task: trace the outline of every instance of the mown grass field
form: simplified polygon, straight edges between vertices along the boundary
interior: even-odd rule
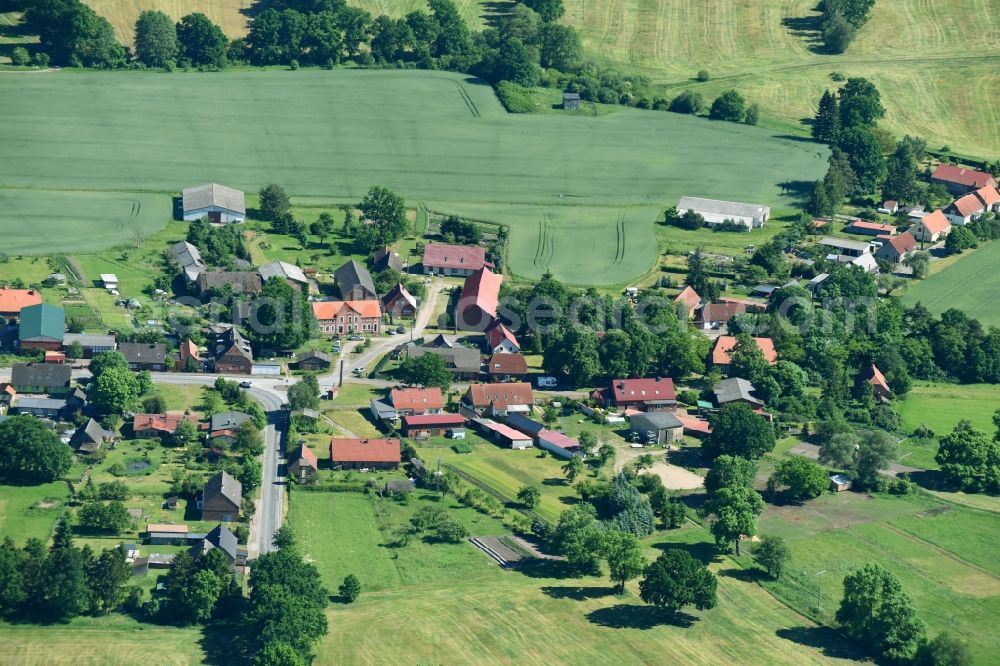
[[[993,415],[1000,407],[1000,387],[993,385],[965,385],[924,383],[915,385],[898,407],[904,431],[909,432],[923,423],[940,435],[950,432],[960,420],[967,420],[980,430],[991,434],[995,428],[992,419]]]
[[[961,310],[985,325],[1000,325],[1000,308],[996,307],[996,296],[1000,287],[1000,273],[996,269],[1000,256],[1000,243],[990,242],[965,256],[961,256],[941,270],[932,272],[927,278],[908,287],[901,295],[903,303],[910,307],[919,302],[936,315],[953,308]]]
[[[769,130],[657,112],[626,109],[603,117],[519,116],[506,114],[489,88],[459,75],[437,72],[289,71],[202,73],[72,72],[42,76],[0,77],[0,113],[21,119],[0,129],[7,159],[0,167],[0,198],[6,219],[31,221],[17,226],[10,245],[20,251],[50,252],[54,235],[77,250],[129,243],[129,223],[161,228],[170,216],[170,195],[191,184],[218,181],[253,192],[266,182],[282,182],[291,194],[339,202],[356,202],[376,182],[397,189],[413,207],[425,200],[433,210],[460,212],[511,226],[510,271],[531,279],[550,269],[557,278],[585,284],[619,284],[650,269],[655,259],[651,226],[658,210],[689,194],[790,206],[795,197],[782,193],[780,183],[811,181],[824,172],[825,147],[784,138]],[[144,197],[139,221],[131,221],[129,200]],[[221,94],[228,100],[225,105],[204,105],[203,99]],[[34,187],[64,191],[55,198]],[[135,196],[134,191],[162,193]]]
[[[69,490],[64,480],[33,486],[0,486],[0,539],[9,536],[21,545],[29,538],[48,539],[55,524],[64,509],[64,503],[69,497]]]
[[[791,547],[793,560],[786,577],[765,586],[794,607],[831,621],[842,596],[842,577],[867,563],[878,562],[898,576],[932,635],[946,630],[968,642],[978,665],[992,663],[997,653],[994,634],[982,629],[1000,618],[1000,570],[993,545],[1000,536],[1000,522],[995,514],[963,507],[927,496],[870,496],[848,492],[824,495],[802,507],[768,507],[760,521],[761,533],[783,536]]]

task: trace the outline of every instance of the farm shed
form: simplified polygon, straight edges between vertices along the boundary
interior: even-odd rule
[[[641,437],[646,439],[647,443],[668,444],[680,438],[683,434],[683,424],[673,413],[665,412],[651,412],[633,415],[630,419],[630,430]]]
[[[579,93],[565,92],[563,94],[562,109],[567,110],[578,111],[580,107],[580,103],[581,99]]]
[[[460,414],[444,413],[435,413],[437,414],[409,415],[402,417],[404,436],[419,438],[433,436],[441,436],[448,430],[460,428],[465,424],[466,418]]]
[[[749,231],[754,228],[764,227],[770,215],[770,208],[762,205],[691,197],[681,197],[677,205],[677,212],[682,215],[688,211],[692,211],[702,216],[707,224],[715,225],[730,221],[743,225]]]
[[[539,447],[549,451],[558,457],[567,458],[571,458],[575,456],[582,457],[585,453],[576,439],[568,436],[561,432],[547,429],[543,429],[538,432],[537,442]]]
[[[530,448],[532,445],[532,438],[525,434],[508,426],[486,418],[473,419],[473,422],[479,431],[488,439],[498,444],[510,447],[517,450]]]
[[[239,223],[244,221],[246,217],[245,199],[244,192],[214,183],[204,185],[183,189],[182,197],[183,220],[191,221],[207,217],[213,223],[227,222]]]

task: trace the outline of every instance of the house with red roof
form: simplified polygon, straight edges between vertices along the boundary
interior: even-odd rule
[[[474,272],[466,279],[455,309],[455,319],[458,329],[470,331],[485,331],[496,318],[502,275],[493,273],[489,269],[484,267]]]
[[[985,210],[992,212],[1000,211],[1000,190],[996,187],[988,186],[976,190],[974,194],[983,202]]]
[[[381,303],[377,300],[357,300],[355,301],[318,301],[312,302],[313,313],[316,319],[321,333],[332,335],[342,335],[346,333],[363,333],[375,336],[379,333],[382,315]]]
[[[2,288],[0,291],[0,323],[6,322],[13,323],[19,321],[21,310],[25,307],[43,304],[40,292],[35,289],[14,289]]]
[[[939,164],[932,173],[930,178],[930,182],[943,184],[954,195],[961,195],[974,190],[989,186],[996,188],[998,184],[992,174],[949,164]]]
[[[878,223],[862,220],[855,220],[845,227],[844,232],[862,235],[875,236],[889,235],[888,236],[896,235],[896,227],[892,225]]]
[[[879,208],[877,212],[887,214],[895,214],[899,211],[899,206],[898,201],[894,200],[885,200]]]
[[[537,435],[537,443],[540,448],[550,451],[555,455],[564,458],[581,457],[585,455],[578,440],[558,431],[546,429],[541,429]]]
[[[318,460],[316,455],[304,442],[293,452],[289,459],[287,466],[287,475],[300,481],[304,481],[310,479],[318,470]]]
[[[436,387],[428,388],[414,388],[392,389],[389,395],[390,402],[398,416],[412,415],[435,414],[441,412],[444,406],[444,401],[441,389]]]
[[[194,415],[172,414],[136,414],[133,418],[132,430],[135,438],[144,439],[156,437],[164,438],[173,435],[178,425],[183,420],[187,420],[197,424],[197,419]]]
[[[403,318],[411,318],[415,317],[418,305],[415,297],[411,295],[401,283],[397,283],[382,299],[382,310],[396,317]]]
[[[711,354],[711,363],[719,368],[724,372],[728,371],[731,361],[729,354],[737,343],[737,338],[733,336],[720,336],[714,343]],[[753,339],[769,364],[776,364],[778,356],[772,338],[755,337]]]
[[[175,370],[182,371],[189,367],[202,370],[203,364],[198,347],[191,339],[187,339],[180,344],[177,360],[175,364]]]
[[[486,252],[484,247],[429,243],[425,245],[422,263],[424,274],[433,274],[457,276],[469,276],[485,267],[493,269],[493,264],[486,260]]]
[[[722,303],[710,303],[706,304],[699,309],[695,316],[695,323],[704,330],[717,330],[727,325],[732,318],[747,311],[745,303],[731,301]]]
[[[613,379],[608,387],[594,391],[591,396],[599,405],[619,410],[633,409],[645,412],[650,411],[676,411],[677,405],[675,389],[671,378],[658,378],[620,379]]]
[[[674,304],[678,306],[683,306],[685,310],[684,315],[691,317],[702,305],[702,299],[693,288],[689,286],[685,286],[673,299]]]
[[[421,438],[444,435],[447,431],[462,428],[465,424],[466,418],[460,414],[446,413],[442,413],[418,415],[408,415],[402,417],[403,434],[408,437]]]
[[[911,256],[917,250],[918,246],[917,239],[908,231],[899,235],[885,240],[883,244],[875,253],[876,258],[896,263],[901,263]]]
[[[341,438],[333,437],[330,444],[330,454],[331,464],[334,469],[397,469],[401,461],[400,439],[395,438],[381,439]]]
[[[891,398],[892,392],[882,372],[878,369],[876,365],[872,364],[864,369],[861,376],[862,380],[871,384],[875,398],[881,402],[888,402]]]
[[[463,397],[463,406],[478,415],[486,414],[500,416],[504,416],[510,413],[529,413],[534,403],[534,398],[530,383],[523,382],[508,383],[472,384]]]
[[[942,239],[950,233],[952,226],[951,222],[940,209],[938,209],[915,222],[909,229],[910,233],[919,241],[924,242],[936,242]]]
[[[485,331],[486,344],[490,352],[495,354],[500,353],[514,354],[520,352],[520,346],[518,341],[514,335],[499,319],[495,319]]]
[[[982,216],[986,211],[986,207],[982,200],[974,193],[970,193],[960,197],[947,206],[943,211],[946,216],[953,225],[964,225],[968,224]]]
[[[491,381],[500,382],[515,380],[524,380],[528,373],[527,362],[524,356],[519,353],[494,353],[487,362],[487,373]]]

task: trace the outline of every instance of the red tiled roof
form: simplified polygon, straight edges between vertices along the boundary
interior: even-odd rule
[[[495,317],[499,298],[500,286],[503,278],[501,274],[494,274],[486,268],[482,268],[466,278],[457,306],[457,311],[461,312],[473,305],[477,306],[486,313]]]
[[[400,439],[371,439],[349,438],[332,438],[330,444],[331,462],[338,462],[377,463],[388,462],[401,462]]]
[[[924,229],[930,234],[937,234],[946,231],[952,226],[950,222],[940,209],[938,209],[926,216],[920,221],[923,225]]]
[[[898,208],[898,202],[895,200],[885,200],[883,203],[883,208],[890,210],[894,208]]]
[[[846,230],[849,231],[852,229],[859,229],[875,231],[891,234],[895,233],[896,227],[892,225],[877,223],[862,220],[858,220],[851,223]]]
[[[701,298],[693,288],[689,286],[685,286],[683,290],[676,295],[674,299],[674,303],[682,303],[687,307],[689,312],[697,309],[701,302]]]
[[[466,421],[465,417],[459,414],[445,413],[437,414],[415,415],[408,415],[401,418],[406,427],[425,426],[462,426]]]
[[[677,413],[675,415],[682,424],[685,430],[707,434],[711,434],[711,429],[709,421],[685,414]]]
[[[478,246],[468,246],[441,244],[427,244],[424,249],[423,262],[424,267],[479,270],[485,266],[492,267],[492,264],[485,260],[485,248]]]
[[[718,365],[726,365],[730,363],[729,353],[737,343],[737,338],[733,336],[720,336],[716,341],[712,353],[712,363]],[[777,363],[777,353],[774,347],[773,341],[769,338],[757,338],[753,338],[764,355],[765,359],[771,364]]]
[[[318,301],[312,303],[313,313],[318,321],[327,321],[332,320],[339,316],[345,308],[351,312],[363,318],[378,318],[382,317],[381,306],[379,300],[362,300],[360,301]]]
[[[992,206],[1000,202],[1000,191],[995,187],[987,186],[976,190],[975,195],[981,200],[985,206]]]
[[[718,299],[720,303],[738,303],[744,305],[748,311],[749,310],[765,311],[767,308],[767,304],[757,301],[747,299],[743,299],[731,297],[721,297]]]
[[[543,429],[538,432],[538,438],[543,438],[547,441],[560,448],[570,450],[580,448],[579,441],[573,438],[568,436],[561,432],[547,429]]]
[[[486,330],[486,337],[490,347],[495,347],[501,344],[502,340],[507,340],[518,349],[520,349],[519,343],[513,333],[499,320],[495,320]]]
[[[490,420],[486,420],[481,422],[489,429],[511,440],[518,441],[531,440],[531,437],[515,429],[503,424]]]
[[[990,184],[995,181],[992,175],[988,173],[947,164],[939,164],[930,177],[933,179],[957,184],[972,188],[980,188]]]
[[[881,371],[873,364],[867,369],[868,381],[871,383],[878,386],[888,392],[890,391],[887,381]]]
[[[610,386],[611,395],[615,404],[634,402],[663,401],[671,401],[677,399],[672,378],[641,378],[639,379],[613,379]]]
[[[441,389],[436,387],[429,388],[417,388],[395,389],[390,390],[390,399],[394,408],[398,410],[404,410],[423,411],[433,409],[442,409],[444,405]]]
[[[186,419],[196,423],[197,419],[193,415],[173,414],[136,414],[133,419],[133,432],[137,432],[145,430],[154,430],[167,433],[173,433],[176,429],[181,420]]]
[[[914,251],[918,245],[915,237],[908,231],[886,240],[896,251],[899,255]]]
[[[959,198],[954,201],[949,208],[951,208],[958,212],[963,217],[968,217],[972,215],[983,211],[984,205],[980,199],[974,194],[970,193]]]
[[[185,360],[188,358],[192,358],[198,360],[200,359],[197,346],[192,340],[188,339],[181,344],[179,351],[180,360]]]
[[[738,302],[727,302],[723,303],[709,303],[702,307],[699,313],[698,321],[706,322],[729,322],[735,315],[745,313],[746,309],[746,305]]]
[[[293,462],[296,459],[303,463],[307,463],[315,469],[318,469],[318,460],[316,455],[306,444],[302,444],[297,450],[297,455],[293,458]]]
[[[0,289],[0,312],[5,313],[20,313],[21,309],[28,306],[42,304],[42,299],[40,294],[37,290],[31,289]]]
[[[523,382],[509,383],[475,384],[470,385],[468,392],[471,404],[476,407],[487,407],[491,405],[504,409],[511,405],[534,405],[534,398],[530,384]]]
[[[0,384],[0,391],[7,394],[11,396],[16,396],[17,392],[11,384],[7,383],[2,383],[4,384]]]
[[[66,356],[64,352],[49,351],[45,351],[44,356],[44,363],[57,362],[62,362],[66,360]]]
[[[496,353],[488,361],[488,374],[511,375],[523,375],[527,374],[527,363],[525,357],[519,353]]]

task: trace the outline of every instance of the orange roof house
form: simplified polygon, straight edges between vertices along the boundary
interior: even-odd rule
[[[872,385],[874,395],[877,400],[885,402],[891,398],[892,393],[887,381],[882,372],[878,369],[876,365],[872,364],[864,370],[862,375],[865,380]]]
[[[0,289],[0,317],[11,318],[18,318],[23,307],[42,304],[42,299],[40,293],[34,289],[5,289]]]
[[[353,314],[365,318],[381,318],[381,306],[378,300],[362,300],[360,301],[321,301],[312,303],[314,315],[318,321],[333,320],[344,314]]]
[[[719,366],[727,366],[732,362],[728,353],[737,345],[737,338],[733,336],[720,336],[716,341],[712,351],[711,358],[712,364]],[[753,339],[763,354],[768,363],[773,364],[777,362],[777,353],[772,339],[755,337]]]
[[[420,414],[435,413],[444,408],[444,399],[440,388],[433,387],[429,388],[416,388],[394,389],[390,391],[390,400],[393,407],[399,414]]]
[[[394,469],[399,466],[401,459],[400,439],[383,439],[339,438],[333,437],[330,444],[330,459],[334,468],[371,468]]]
[[[1000,209],[1000,191],[996,187],[986,186],[975,191],[975,195],[981,200],[986,208],[993,211]]]
[[[693,288],[689,286],[685,286],[673,299],[675,304],[681,304],[685,306],[688,315],[691,315],[694,311],[700,307],[702,299]]]
[[[950,232],[952,225],[949,220],[940,209],[938,209],[921,219],[917,221],[910,227],[910,231],[916,239],[925,242],[935,242]]]
[[[463,288],[455,308],[455,316],[457,327],[462,330],[484,331],[496,316],[499,299],[500,286],[503,278],[501,274],[495,274],[485,267],[476,271],[466,278]]]
[[[143,438],[173,434],[181,420],[187,420],[197,423],[197,419],[194,415],[172,414],[136,414],[133,418],[132,430],[136,437]]]

